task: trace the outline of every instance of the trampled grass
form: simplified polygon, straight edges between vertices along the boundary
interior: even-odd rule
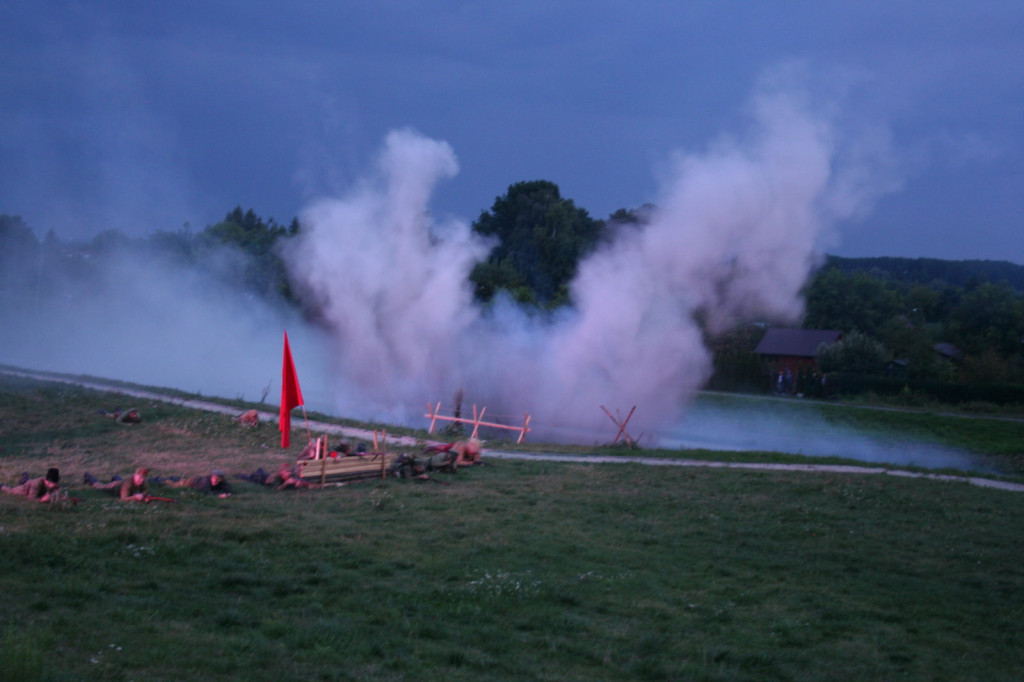
[[[611,680],[634,679],[758,680],[943,679],[1016,680],[1023,666],[1024,546],[1016,521],[1024,510],[1024,495],[959,483],[865,475],[765,473],[625,465],[586,465],[502,460],[444,477],[447,482],[373,481],[322,490],[277,493],[235,480],[237,494],[226,500],[166,489],[178,504],[124,505],[91,489],[76,490],[78,505],[39,505],[0,495],[0,678],[56,680],[354,680]],[[235,472],[274,465],[282,458],[273,427],[246,431],[223,415],[200,414],[172,406],[141,405],[145,423],[127,428],[94,413],[116,397],[90,392],[6,383],[0,398],[0,481],[57,464],[71,483],[87,465],[103,476],[146,462],[157,474],[198,472],[214,464]]]

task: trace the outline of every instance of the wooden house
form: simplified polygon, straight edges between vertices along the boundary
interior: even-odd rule
[[[821,344],[834,344],[842,338],[842,332],[834,330],[815,330],[784,328],[769,328],[754,350],[763,360],[771,362],[775,365],[777,372],[784,374],[788,371],[791,376],[797,376],[801,371],[809,369],[813,371],[817,370],[817,352]]]

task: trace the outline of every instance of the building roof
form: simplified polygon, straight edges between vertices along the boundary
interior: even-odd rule
[[[782,328],[769,328],[755,349],[755,353],[765,355],[804,357],[816,357],[819,345],[824,344],[831,344],[836,342],[841,338],[842,332],[834,330],[813,330]]]

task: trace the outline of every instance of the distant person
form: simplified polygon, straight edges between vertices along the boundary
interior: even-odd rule
[[[309,483],[301,478],[299,467],[295,464],[287,461],[282,463],[277,472],[269,477],[266,482],[266,485],[275,486],[277,490],[294,489],[301,489],[309,487]]]
[[[453,448],[455,443],[437,446],[429,446],[425,448],[422,455],[417,457],[404,452],[396,458],[391,466],[391,474],[399,478],[414,478],[422,480],[430,480],[429,474],[435,472],[456,473],[458,465],[457,461],[458,455]]]
[[[213,470],[208,476],[202,476],[190,477],[180,481],[171,483],[171,487],[184,488],[189,488],[207,494],[215,494],[222,498],[229,497],[232,493],[232,489],[224,474],[221,470]]]
[[[335,447],[331,452],[331,457],[346,457],[352,455],[352,445],[345,439],[339,441]]]
[[[44,477],[29,479],[16,486],[0,486],[0,491],[10,494],[24,496],[29,499],[35,500],[39,502],[48,502],[57,498],[60,478],[59,469],[50,467]]]
[[[320,450],[319,446],[320,440],[319,438],[316,439],[311,439],[299,454],[298,459],[309,459],[314,460],[320,458]]]
[[[291,488],[309,488],[309,483],[302,479],[297,465],[288,461],[284,461],[275,474],[269,474],[260,467],[250,475],[239,474],[238,478],[250,481],[259,485],[272,486],[279,490]]]
[[[141,415],[136,408],[130,408],[122,412],[115,417],[115,420],[120,423],[129,424],[134,424],[141,423],[142,420]]]
[[[452,449],[457,455],[456,466],[469,466],[481,464],[481,443],[477,438],[472,438],[467,440],[457,442]]]
[[[260,422],[258,410],[250,409],[237,417],[237,420],[243,425],[251,428],[259,426]]]
[[[112,418],[119,423],[128,424],[132,424],[141,423],[142,420],[141,415],[136,408],[123,409],[118,406],[113,411],[99,410],[98,413]]]
[[[117,496],[123,501],[135,501],[144,502],[148,500],[147,485],[148,470],[142,467],[138,467],[130,478],[123,480],[115,476],[110,482],[104,483],[87,472],[83,475],[85,483],[95,488]]]
[[[481,441],[475,438],[424,447],[424,454],[433,456],[439,464],[447,464],[446,468],[454,471],[459,466],[469,466],[481,464]],[[437,455],[449,455],[448,460],[437,459]]]

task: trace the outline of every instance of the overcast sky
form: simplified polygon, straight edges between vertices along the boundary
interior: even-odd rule
[[[784,0],[479,1],[297,0],[288,3],[218,0],[56,2],[9,0],[0,6],[0,213],[21,215],[40,237],[51,228],[62,238],[87,238],[110,227],[134,235],[214,224],[237,205],[286,224],[318,198],[343,192],[364,176],[389,131],[407,127],[452,145],[460,173],[440,185],[430,209],[471,222],[515,181],[548,179],[595,218],[657,200],[659,179],[675,154],[701,153],[727,136],[744,134],[751,95],[768,72],[796,62],[845,94],[843,101],[891,152],[900,181],[866,213],[843,224],[831,252],[839,255],[998,259],[1024,263],[1024,7],[1020,0],[843,2]]]

